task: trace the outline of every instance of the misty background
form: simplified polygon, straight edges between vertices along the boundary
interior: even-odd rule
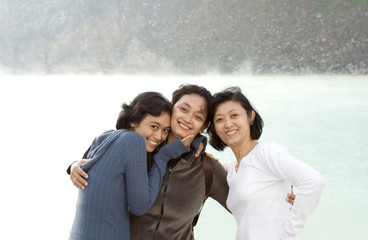
[[[366,149],[368,109],[368,0],[197,0],[154,0],[150,1],[130,0],[0,0],[0,99],[1,167],[0,182],[2,193],[0,200],[0,239],[67,239],[74,216],[77,193],[65,171],[71,162],[79,159],[92,139],[103,131],[113,128],[121,103],[130,100],[142,91],[161,91],[168,97],[182,83],[193,83],[205,86],[213,93],[232,85],[238,85],[247,93],[265,116],[267,130],[263,136],[288,147],[320,171],[328,183],[321,202],[300,235],[300,240],[341,239],[368,239],[367,216],[368,153]],[[232,216],[209,200],[204,208],[196,230],[196,239],[235,239],[236,225]],[[233,158],[231,153],[212,152],[223,161]]]
[[[368,0],[204,0],[160,0],[152,1],[128,0],[0,0],[0,72],[11,74],[134,74],[202,74],[215,73],[226,74],[243,73],[260,75],[269,74],[339,74],[368,75]]]

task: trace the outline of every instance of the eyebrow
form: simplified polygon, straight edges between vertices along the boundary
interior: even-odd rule
[[[161,124],[155,121],[152,121],[149,123],[154,124],[161,126]]]
[[[235,108],[233,109],[232,109],[226,113],[230,113],[236,110]],[[215,118],[217,116],[223,115],[225,115],[221,113],[219,114],[215,114]]]
[[[159,123],[155,121],[152,121],[149,123],[154,124],[155,124],[161,127],[162,125]],[[162,127],[165,128],[171,128],[171,126],[165,126],[167,127]]]
[[[205,111],[202,109],[201,109],[198,111],[196,112],[199,113],[203,115],[205,115]],[[192,108],[192,106],[186,102],[181,103],[183,104],[191,108]]]

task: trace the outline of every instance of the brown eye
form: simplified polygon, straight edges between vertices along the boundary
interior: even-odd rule
[[[202,117],[200,116],[195,116],[196,120],[201,121],[202,121]]]
[[[221,118],[217,118],[215,121],[216,123],[220,123],[223,119]]]

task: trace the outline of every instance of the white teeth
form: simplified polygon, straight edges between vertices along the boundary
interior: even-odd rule
[[[179,125],[188,130],[191,129],[185,125],[181,123],[179,123]]]
[[[154,141],[153,141],[149,139],[147,140],[153,145],[157,145],[159,143]]]
[[[227,135],[232,135],[236,133],[237,131],[238,130],[234,130],[226,132]]]

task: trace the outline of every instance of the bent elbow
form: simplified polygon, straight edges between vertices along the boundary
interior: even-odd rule
[[[148,210],[150,206],[146,207],[138,207],[132,208],[131,206],[130,211],[131,213],[136,216],[141,216],[145,214]]]
[[[326,183],[325,182],[324,177],[323,179],[322,175],[319,174],[315,176],[313,181],[313,185],[317,191],[318,191],[322,192],[323,188],[324,188]]]

